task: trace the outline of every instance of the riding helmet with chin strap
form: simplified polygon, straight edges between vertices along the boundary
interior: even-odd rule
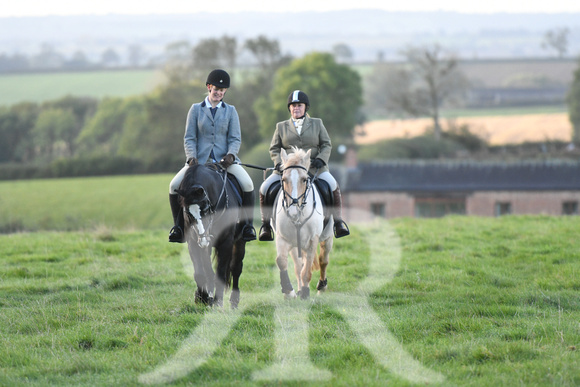
[[[208,76],[206,81],[206,85],[210,84],[215,86],[219,88],[230,88],[230,78],[229,74],[225,71],[220,69],[216,69],[211,71]]]
[[[294,90],[288,97],[288,110],[290,110],[290,105],[294,103],[304,103],[306,106],[306,111],[308,111],[310,106],[308,96],[303,91],[299,90]]]

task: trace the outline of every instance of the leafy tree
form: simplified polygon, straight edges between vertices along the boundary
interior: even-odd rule
[[[572,123],[572,141],[577,144],[580,144],[580,61],[579,66],[574,73],[574,77],[567,96],[568,109],[570,122]]]
[[[142,111],[137,111],[127,116],[123,134],[120,140],[119,149],[119,155],[139,158],[154,169],[161,170],[174,169],[185,161],[183,141],[187,113],[192,104],[201,101],[205,96],[206,91],[205,84],[200,82],[193,82],[185,84],[175,84],[158,88],[143,99]]]
[[[73,131],[76,123],[74,116],[70,110],[52,108],[43,110],[38,117],[35,125],[33,129],[34,143],[37,147],[39,159],[44,162],[49,162],[53,160],[57,154],[59,142],[61,138],[67,136],[69,132]],[[61,154],[67,150],[61,148]]]
[[[96,99],[88,97],[82,97],[66,96],[60,99],[46,102],[42,106],[43,109],[48,109],[50,108],[66,110],[70,111],[73,115],[75,120],[75,125],[60,129],[58,133],[59,140],[63,141],[70,155],[74,155],[76,151],[76,140],[87,120],[91,118],[95,113],[99,102]]]
[[[201,40],[193,49],[193,60],[192,67],[196,79],[205,81],[205,78],[210,71],[216,68],[234,69],[237,62],[237,42],[235,38],[224,35],[222,38],[211,38]]]
[[[568,50],[568,36],[570,32],[569,28],[565,27],[566,28],[562,28],[550,30],[545,33],[544,38],[541,45],[543,49],[553,49],[557,52],[558,58],[562,59]]]
[[[327,53],[311,53],[300,59],[296,59],[287,66],[279,69],[275,75],[274,86],[269,95],[261,97],[256,104],[260,125],[260,131],[264,138],[270,139],[274,130],[276,123],[289,117],[287,106],[287,97],[294,90],[299,89],[303,91],[309,96],[310,106],[309,114],[322,119],[334,142],[350,140],[357,121],[357,113],[362,103],[362,90],[359,74],[346,65],[336,63],[332,55]]]
[[[97,110],[83,128],[76,140],[78,148],[78,152],[83,155],[113,155],[117,152],[119,140],[122,134],[125,120],[128,101],[122,98],[105,98],[99,105]]]
[[[435,136],[436,140],[441,138],[440,111],[445,104],[459,104],[464,93],[467,89],[468,83],[467,79],[458,67],[458,61],[454,54],[445,52],[439,45],[419,47],[411,47],[403,51],[407,65],[394,68],[377,65],[371,77],[373,81],[373,97],[383,100],[387,109],[406,113],[416,117],[427,116],[432,118]]]

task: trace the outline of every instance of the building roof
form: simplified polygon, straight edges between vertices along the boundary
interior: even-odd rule
[[[568,161],[543,161],[537,162],[529,161],[513,163],[494,162],[420,161],[400,161],[396,162],[360,164],[355,168],[349,169],[338,178],[343,191],[359,192],[372,191],[450,192],[492,191],[559,191],[580,190],[580,162]]]

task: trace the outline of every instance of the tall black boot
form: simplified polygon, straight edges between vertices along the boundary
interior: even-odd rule
[[[183,211],[179,202],[179,194],[169,194],[169,200],[172,213],[174,221],[174,225],[170,232],[169,237],[169,242],[180,243],[184,243],[184,222]]]
[[[261,220],[262,224],[260,229],[259,240],[262,241],[273,241],[273,231],[270,223],[272,208],[265,201],[265,196],[260,193],[259,196],[260,202],[260,206]]]
[[[254,190],[246,192],[244,190],[242,197],[242,207],[240,223],[242,224],[242,238],[247,242],[251,241],[256,240],[256,233],[253,224],[254,198]]]
[[[345,222],[343,221],[342,216],[342,199],[339,187],[337,187],[333,192],[334,206],[333,210],[334,226],[334,233],[336,238],[340,238],[346,236],[350,234],[349,229]]]

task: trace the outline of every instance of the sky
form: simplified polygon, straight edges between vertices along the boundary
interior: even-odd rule
[[[249,11],[283,12],[322,11],[357,9],[378,9],[390,11],[453,11],[463,13],[495,13],[499,12],[518,13],[543,13],[580,12],[580,0],[487,0],[481,1],[459,0],[407,0],[403,1],[383,0],[314,0],[304,1],[252,0],[221,0],[217,1],[199,0],[165,0],[161,1],[143,0],[101,0],[97,1],[59,0],[9,0],[0,7],[0,17],[25,16],[107,14],[177,14],[207,12],[215,13]]]

